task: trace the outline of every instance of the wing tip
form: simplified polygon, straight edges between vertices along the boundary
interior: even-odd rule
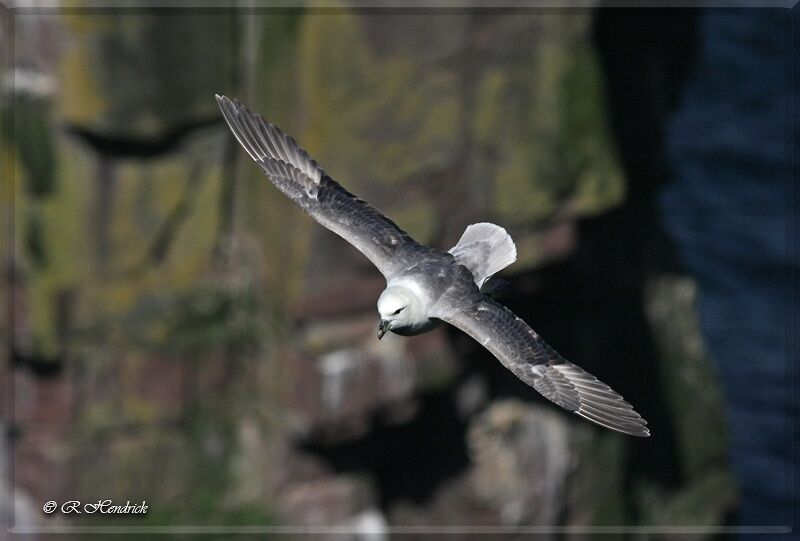
[[[239,143],[255,162],[262,164],[269,160],[284,163],[298,170],[312,180],[315,184],[319,184],[324,173],[320,167],[296,141],[274,124],[265,120],[260,114],[253,112],[237,99],[230,99],[224,95],[214,94],[222,115]]]
[[[223,108],[228,105],[232,105],[233,104],[233,100],[224,95],[218,94],[215,93],[214,95],[217,102],[220,107]]]
[[[573,412],[581,417],[607,429],[635,437],[645,438],[650,437],[651,433],[647,426],[647,421],[640,416],[639,418],[639,422],[634,421],[634,425],[624,425],[598,419],[579,410]]]
[[[229,111],[232,111],[238,114],[245,112],[249,113],[246,107],[237,99],[231,99],[224,95],[218,94],[214,94],[215,98],[221,110],[225,113]]]

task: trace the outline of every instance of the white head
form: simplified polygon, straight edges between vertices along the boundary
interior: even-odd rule
[[[377,307],[381,318],[378,331],[378,339],[382,338],[386,331],[408,331],[423,324],[429,320],[424,312],[422,303],[419,297],[409,288],[401,285],[393,285],[386,288],[378,299]]]

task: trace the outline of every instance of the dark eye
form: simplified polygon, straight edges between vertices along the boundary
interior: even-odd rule
[[[391,315],[396,315],[400,313],[403,309],[405,307],[402,307],[398,309]]]

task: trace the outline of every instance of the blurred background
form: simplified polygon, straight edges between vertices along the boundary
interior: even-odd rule
[[[797,10],[486,10],[308,9],[239,10],[3,9],[2,214],[10,232],[1,238],[5,289],[3,381],[10,395],[0,407],[9,442],[2,458],[15,525],[344,526],[359,531],[436,526],[570,527],[617,526],[695,527],[699,538],[726,538],[719,526],[789,526],[792,520],[796,404],[791,397],[798,297],[788,277],[797,270],[792,174],[797,120]],[[345,187],[377,206],[419,241],[448,248],[470,222],[494,221],[510,231],[521,257],[504,275],[511,283],[497,297],[532,325],[553,347],[619,391],[649,422],[653,437],[643,441],[602,430],[546,402],[467,336],[444,326],[420,337],[375,339],[376,300],[385,283],[359,252],[311,220],[267,182],[224,127],[213,93],[235,96],[292,135]],[[147,516],[60,516],[41,513],[45,500],[147,500]]]

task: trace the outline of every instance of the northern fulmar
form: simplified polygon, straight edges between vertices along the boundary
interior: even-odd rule
[[[343,238],[364,254],[385,277],[387,285],[376,303],[380,317],[377,333],[379,340],[387,332],[403,335],[414,335],[429,331],[442,320],[465,332],[493,354],[509,370],[552,402],[604,427],[635,436],[649,436],[648,424],[619,394],[590,374],[562,357],[520,318],[482,291],[490,277],[516,260],[516,246],[504,228],[490,223],[469,224],[456,246],[446,251],[420,244],[374,207],[350,193],[334,180],[289,136],[235,100],[217,95],[216,99],[227,123],[237,140],[275,186],[321,224]]]

